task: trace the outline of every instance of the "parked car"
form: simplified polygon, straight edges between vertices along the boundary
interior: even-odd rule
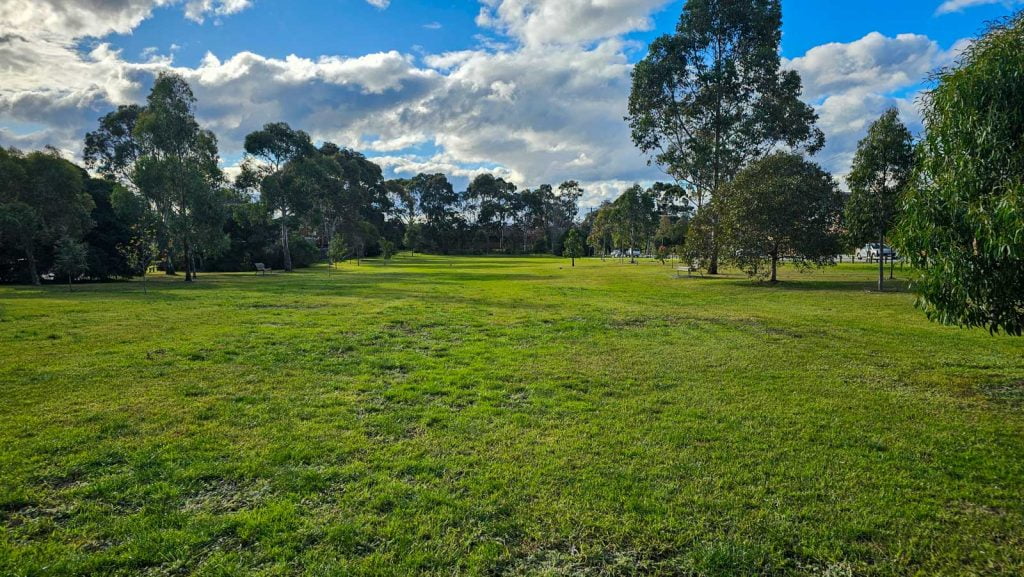
[[[869,243],[857,250],[856,255],[857,258],[863,260],[874,260],[880,257],[891,259],[895,258],[895,253],[892,248],[887,245],[879,245],[879,243]]]

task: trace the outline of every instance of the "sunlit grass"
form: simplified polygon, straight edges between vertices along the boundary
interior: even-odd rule
[[[1019,575],[1024,570],[1024,341],[930,324],[913,307],[909,292],[873,293],[871,265],[849,265],[810,274],[787,272],[777,288],[734,277],[675,279],[670,266],[556,259],[399,257],[387,265],[375,261],[268,276],[209,274],[190,287],[176,279],[153,278],[147,296],[136,283],[0,290],[0,575],[640,574]]]

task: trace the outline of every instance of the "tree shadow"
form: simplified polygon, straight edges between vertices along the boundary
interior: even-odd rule
[[[736,284],[752,289],[773,289],[782,291],[849,292],[880,293],[877,289],[877,281],[827,280],[791,280],[787,279],[774,283],[767,281],[759,281],[755,280],[750,282]],[[911,292],[907,281],[895,279],[886,281],[884,294],[906,294]]]

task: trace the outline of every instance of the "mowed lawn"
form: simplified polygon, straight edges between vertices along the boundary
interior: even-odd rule
[[[772,287],[739,277],[675,279],[669,265],[544,258],[453,258],[402,255],[388,265],[375,261],[261,277],[250,274],[206,274],[192,287],[177,279],[153,278],[146,296],[139,282],[67,287],[0,287],[0,575],[1024,575],[1024,340],[929,324],[906,291],[874,294],[871,265],[848,265],[803,275],[786,268],[783,285]]]

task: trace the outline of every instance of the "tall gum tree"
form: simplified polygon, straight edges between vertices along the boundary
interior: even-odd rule
[[[279,216],[283,263],[285,271],[291,271],[293,267],[289,243],[289,219],[311,204],[309,189],[300,185],[305,182],[300,176],[311,166],[299,166],[298,161],[317,152],[308,134],[300,130],[293,130],[286,122],[266,123],[262,129],[251,133],[245,137],[244,148],[249,157],[243,164],[242,182],[252,183],[259,189],[261,199],[271,211],[276,212]]]
[[[674,33],[661,36],[651,44],[648,55],[635,66],[627,116],[635,145],[675,180],[686,185],[698,210],[710,210],[710,254],[706,255],[709,273],[717,274],[719,250],[714,238],[719,221],[709,201],[747,164],[766,156],[782,145],[814,155],[824,144],[824,135],[815,126],[817,118],[812,108],[800,101],[801,81],[797,72],[782,70],[779,52],[782,16],[780,0],[687,0]]]

